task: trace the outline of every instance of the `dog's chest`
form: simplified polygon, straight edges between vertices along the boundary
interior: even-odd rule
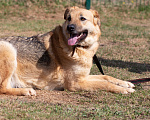
[[[89,75],[91,66],[92,66],[92,62],[90,61],[93,61],[88,59],[87,61],[84,61],[85,59],[80,60],[82,59],[72,62],[68,62],[67,66],[66,63],[64,67],[65,75],[66,77],[70,79],[74,79],[76,77],[83,77],[84,75],[84,77],[88,75]]]

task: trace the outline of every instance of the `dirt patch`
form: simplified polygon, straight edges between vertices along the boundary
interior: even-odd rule
[[[0,96],[2,97],[0,98],[1,100],[3,99],[7,99],[16,100],[30,102],[40,102],[45,103],[60,104],[70,104],[77,105],[79,104],[79,100],[84,99],[85,99],[85,97],[79,94],[75,94],[74,92],[60,91],[52,91],[40,90],[36,90],[37,95],[35,96],[16,96],[1,94]],[[91,94],[89,93],[84,93],[87,94]]]
[[[149,19],[140,20],[136,19],[138,20],[134,19],[134,23],[131,19],[127,20],[122,22],[122,23],[132,26],[139,26],[144,27],[149,30],[150,30],[149,27],[150,26]]]
[[[27,32],[18,32],[20,33],[16,32],[11,32],[6,30],[2,32],[0,32],[0,36],[1,38],[5,37],[14,36],[22,36],[26,35],[28,37],[35,35],[37,35],[37,32],[33,31]]]
[[[150,89],[150,82],[145,82],[147,83],[143,83],[142,86],[143,89],[148,90]]]

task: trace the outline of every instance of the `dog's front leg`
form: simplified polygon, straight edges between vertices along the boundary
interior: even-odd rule
[[[109,91],[115,93],[120,93],[124,94],[131,93],[135,91],[130,85],[128,86],[125,85],[125,86],[122,85],[123,83],[128,84],[124,81],[122,81],[109,76],[93,75],[89,75],[88,77],[80,79],[73,81],[67,82],[69,83],[67,89],[71,90],[72,91],[83,90],[87,91],[91,91],[104,90]]]
[[[120,80],[110,76],[106,75],[90,75],[89,78],[89,80],[91,76],[91,80],[93,78],[97,79],[96,78],[101,80],[105,80],[116,85],[126,88],[131,88],[135,87],[134,84],[131,83],[131,82]]]
[[[131,88],[135,86],[131,84],[133,83],[130,83],[125,81],[119,80],[115,78],[108,76],[104,75],[106,76],[102,75],[89,75],[85,81],[84,80],[83,85],[81,82],[81,87],[82,85],[84,89],[85,86],[85,89],[90,90],[96,90],[101,89],[99,90],[104,90],[116,93],[120,93],[124,94],[131,93],[135,91],[135,90]]]

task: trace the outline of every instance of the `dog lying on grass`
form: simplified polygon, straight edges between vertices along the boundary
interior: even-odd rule
[[[17,95],[36,95],[34,88],[41,89],[51,90],[58,89],[67,89],[71,91],[78,91],[82,90],[89,91],[104,90],[116,93],[120,93],[125,94],[134,92],[135,90],[133,89],[134,85],[130,82],[124,81],[105,75],[89,75],[92,64],[93,57],[97,50],[99,46],[99,38],[101,34],[100,25],[100,19],[97,11],[93,10],[88,10],[76,7],[72,7],[65,10],[64,17],[65,21],[62,26],[58,26],[53,30],[45,34],[29,37],[9,37],[0,39],[0,93],[4,94]]]

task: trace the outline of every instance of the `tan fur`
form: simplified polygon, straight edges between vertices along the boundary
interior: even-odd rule
[[[135,91],[131,88],[135,87],[132,83],[124,81],[105,75],[89,75],[92,65],[92,61],[93,57],[97,50],[99,45],[99,38],[101,34],[100,27],[100,19],[97,11],[93,10],[87,10],[76,7],[71,7],[66,10],[64,15],[65,21],[62,26],[58,26],[52,31],[42,35],[34,36],[30,38],[20,37],[11,37],[0,39],[0,93],[6,94],[17,95],[36,95],[34,88],[51,90],[64,88],[73,91],[83,90],[90,91],[95,91],[100,89],[117,93],[121,93],[125,94],[130,93]],[[67,40],[71,37],[67,30],[67,25],[74,24],[76,27],[76,31],[80,32],[84,30],[88,30],[88,34],[86,38],[78,43],[78,45],[74,51],[74,46],[68,46]],[[80,16],[86,17],[86,21],[81,21]],[[71,21],[68,21],[68,16],[71,16]]]

